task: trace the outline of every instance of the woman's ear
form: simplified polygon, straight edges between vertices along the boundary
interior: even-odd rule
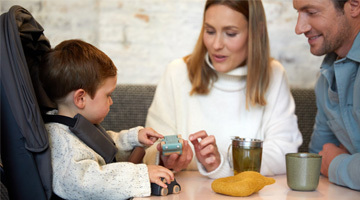
[[[73,94],[73,99],[74,103],[79,109],[83,109],[85,107],[86,103],[86,91],[82,89],[80,89],[76,90]]]

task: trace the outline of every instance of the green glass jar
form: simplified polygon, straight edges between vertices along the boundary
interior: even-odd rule
[[[230,158],[233,162],[232,164],[233,164],[234,175],[244,171],[253,171],[260,172],[262,155],[262,140],[256,139],[242,138],[235,136],[237,137],[232,137],[232,159]]]

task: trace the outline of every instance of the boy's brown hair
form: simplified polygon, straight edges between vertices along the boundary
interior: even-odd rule
[[[103,83],[106,78],[112,77],[117,75],[117,69],[110,58],[104,53],[93,45],[80,40],[67,40],[62,42],[44,56],[41,63],[39,73],[41,81],[46,93],[52,101],[56,102],[64,97],[71,92],[78,89],[83,89],[93,98],[99,86]]]

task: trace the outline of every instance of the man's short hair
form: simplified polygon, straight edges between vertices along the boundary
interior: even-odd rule
[[[335,8],[342,11],[344,10],[344,4],[349,0],[332,0],[333,3]]]

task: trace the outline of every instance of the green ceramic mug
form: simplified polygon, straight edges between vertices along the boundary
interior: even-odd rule
[[[242,138],[236,136],[231,138],[233,143],[229,146],[228,151],[228,155],[229,163],[233,170],[235,175],[244,171],[255,171],[260,172],[262,156],[262,147],[263,141],[258,139]]]
[[[311,153],[287,153],[286,156],[286,165],[287,183],[290,188],[294,190],[303,191],[311,191],[316,190],[319,182],[320,173],[322,158],[322,156],[317,154]]]

